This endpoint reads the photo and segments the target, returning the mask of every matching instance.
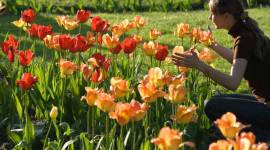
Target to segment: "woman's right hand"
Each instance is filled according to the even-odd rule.
[[[209,25],[207,25],[208,32],[211,32],[212,34],[212,32]],[[200,28],[201,31],[206,31],[202,28]]]

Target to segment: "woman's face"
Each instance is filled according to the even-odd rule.
[[[223,29],[226,22],[225,23],[224,15],[222,14],[217,14],[219,13],[215,14],[212,12],[211,11],[209,18],[211,21],[212,19],[212,22],[215,26],[216,29]]]

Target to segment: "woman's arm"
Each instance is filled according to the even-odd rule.
[[[235,91],[236,91],[243,77],[247,64],[247,60],[242,58],[236,58],[238,59],[234,59],[233,62],[231,70],[231,75],[226,74],[214,69],[212,69],[209,75],[210,78],[219,84],[230,90]],[[173,60],[175,65],[180,66],[192,68],[195,68],[201,71],[202,72],[206,72],[208,65],[206,64],[198,58],[197,54],[192,50],[193,55],[187,55],[176,53],[176,56],[172,56]]]
[[[232,50],[225,47],[217,43],[216,46],[213,42],[210,46],[210,48],[211,48],[215,51],[221,56],[225,59],[230,63],[232,64],[233,62],[234,52]]]

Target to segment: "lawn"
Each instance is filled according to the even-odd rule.
[[[158,12],[148,13],[150,12],[136,13],[122,13],[118,14],[96,13],[92,13],[91,16],[99,16],[103,19],[108,19],[109,23],[117,24],[126,19],[130,21],[137,15],[148,19],[148,25],[139,32],[139,35],[143,37],[143,40],[147,42],[151,40],[148,34],[150,29],[155,28],[162,32],[162,36],[157,40],[159,44],[164,45],[168,45],[170,53],[171,54],[173,48],[177,45],[181,45],[181,41],[177,36],[173,34],[177,27],[177,23],[182,23],[189,24],[191,29],[200,27],[205,28],[208,24],[212,30],[213,34],[213,38],[220,44],[231,49],[232,49],[233,45],[233,38],[229,35],[228,35],[226,30],[218,30],[214,29],[212,22],[208,18],[209,14],[209,10],[197,10],[199,11],[183,12],[169,12],[171,13]],[[11,15],[5,15],[1,17],[0,41],[3,41],[8,30],[9,34],[15,35],[15,39],[19,39],[19,28],[10,23],[11,22],[19,19],[21,16]],[[254,9],[249,9],[249,15],[258,21],[260,28],[264,31],[266,35],[270,36],[270,28],[268,24],[270,17],[265,14],[269,14],[270,10],[269,8],[256,8]],[[41,13],[33,23],[39,23],[42,25],[52,25],[54,33],[60,33],[61,29],[58,25],[54,19],[60,15]],[[219,70],[228,74],[230,73],[230,69],[231,65],[222,58],[218,58],[218,59],[214,61],[214,66]],[[251,93],[247,86],[244,79],[235,93]],[[37,40],[36,56],[41,56],[42,54],[43,45],[41,41]],[[82,35],[86,36],[86,32],[91,30],[90,26],[91,22],[89,21],[82,26]],[[166,68],[174,73],[175,70],[172,64],[163,63],[163,72]],[[218,85],[215,87],[223,93],[232,93],[232,92]],[[185,50],[189,50],[189,38],[184,38],[184,46]],[[74,38],[78,32],[79,28],[75,28],[71,33]],[[28,37],[27,48],[31,47],[32,41]],[[128,34],[136,34],[137,30],[133,29],[128,32]],[[200,44],[198,44],[198,50],[202,51],[204,47]],[[2,58],[1,63],[6,62],[6,58]],[[74,18],[74,15],[70,15],[70,18]],[[47,60],[50,61],[50,54]],[[22,38],[24,38],[24,33],[22,33]],[[64,33],[68,33],[68,31],[64,31]],[[104,51],[108,50],[104,47]],[[124,55],[121,52],[120,55]],[[22,46],[24,43],[22,41]],[[50,51],[47,53],[51,53]],[[110,54],[106,52],[104,53]],[[122,60],[118,60],[119,62]]]

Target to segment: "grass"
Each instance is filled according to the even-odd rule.
[[[112,14],[108,14],[92,13],[91,16],[95,16],[99,15],[103,19],[108,19],[110,23],[116,24],[121,22],[125,19],[128,19],[130,21],[137,15],[148,19],[148,25],[139,32],[139,36],[143,36],[143,40],[147,42],[150,41],[148,33],[150,29],[155,28],[162,32],[162,36],[157,40],[161,45],[168,45],[169,49],[169,56],[172,52],[172,49],[177,45],[182,44],[179,38],[173,34],[176,29],[178,23],[182,23],[189,24],[191,29],[200,27],[205,28],[209,24],[213,33],[213,37],[216,41],[222,45],[231,49],[233,48],[233,38],[229,35],[228,35],[226,30],[218,30],[214,29],[212,22],[208,19],[209,11],[203,10],[198,11],[186,12],[173,12],[169,13],[159,12],[150,13],[146,12],[142,13],[130,13]],[[10,15],[1,16],[0,25],[1,23],[0,34],[0,42],[4,41],[4,39],[7,33],[14,35],[16,41],[19,39],[19,28],[10,23],[11,22],[20,19],[20,16]],[[258,21],[260,27],[265,33],[268,37],[270,34],[270,27],[268,24],[270,17],[262,14],[270,14],[270,8],[257,8],[248,10],[251,17]],[[38,14],[38,16],[33,23],[39,23],[43,25],[52,25],[54,33],[60,33],[61,29],[58,25],[54,18],[58,17],[58,15],[46,14]],[[221,71],[229,74],[230,72],[231,64],[230,64],[220,57],[214,61],[214,66]],[[243,79],[241,83],[241,84],[235,93],[251,93],[251,92]],[[36,55],[38,57],[42,57],[43,43],[41,40],[37,40]],[[91,30],[90,26],[91,22],[89,21],[82,26],[82,35],[86,36],[86,32]],[[172,64],[166,64],[163,62],[162,70],[165,72],[166,68],[174,73],[176,72]],[[7,57],[3,57],[3,53],[1,51],[0,56],[0,65],[7,65]],[[231,93],[233,92],[226,89],[221,86],[217,85],[215,88],[219,89],[223,93]],[[184,44],[185,50],[189,50],[189,38],[184,38]],[[31,47],[33,40],[28,38],[27,43],[27,50]],[[79,32],[79,28],[75,28],[71,33],[73,37]],[[137,32],[134,28],[126,34],[136,34]],[[103,47],[102,53],[107,53],[111,58],[111,56],[108,52],[107,48]],[[48,62],[51,60],[51,52],[49,49],[47,58]],[[145,65],[149,64],[150,59],[147,56],[144,62]],[[24,32],[22,35],[23,40],[21,43],[21,49],[23,49],[24,41]],[[198,44],[198,50],[202,51],[204,47],[200,44]],[[123,57],[118,56],[118,60],[119,64]],[[142,73],[142,78],[146,73],[146,68]],[[88,57],[83,56],[87,61]],[[77,17],[71,15],[70,18]],[[119,55],[123,56],[122,51]],[[63,32],[67,34],[69,32],[65,31]],[[140,51],[142,50],[136,49]]]

